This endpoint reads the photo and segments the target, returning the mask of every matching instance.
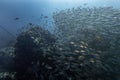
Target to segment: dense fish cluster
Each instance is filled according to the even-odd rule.
[[[80,75],[75,78],[75,79],[79,80],[79,79],[88,80],[116,80],[116,79],[120,73],[119,74],[120,68],[120,61],[119,63],[120,57],[120,36],[119,38],[120,32],[120,10],[112,7],[99,7],[89,8],[85,8],[77,7],[79,8],[75,8],[63,10],[59,12],[55,12],[53,15],[54,21],[55,21],[56,29],[55,33],[57,34],[58,39],[56,43],[60,46],[61,53],[69,56],[70,60],[72,59],[73,60],[68,63],[75,67],[74,68],[73,70],[74,72],[76,68],[77,70],[75,71],[78,71],[76,75]],[[72,68],[73,67],[69,68],[72,69]],[[72,72],[73,73],[75,74],[76,73]],[[73,80],[74,80],[74,78],[72,78]]]
[[[87,7],[89,8],[85,8],[77,7],[79,8],[75,8],[63,10],[59,12],[55,12],[53,15],[54,21],[56,25],[56,29],[58,29],[57,33],[60,32],[62,33],[62,38],[64,34],[64,36],[68,36],[72,37],[69,34],[73,35],[71,34],[75,33],[75,35],[78,31],[77,30],[83,29],[85,28],[90,29],[88,28],[96,30],[99,29],[105,32],[103,34],[107,33],[108,31],[111,32],[115,33],[119,33],[119,28],[118,30],[120,23],[119,24],[120,20],[120,10],[118,9],[116,9],[112,7],[100,7],[96,8],[98,7],[91,8]],[[100,30],[99,32],[101,32]]]
[[[79,8],[76,8],[68,9],[57,12],[56,11],[53,15],[55,26],[55,30],[54,34],[53,34],[41,27],[32,25],[33,27],[21,33],[17,38],[16,43],[14,47],[14,51],[12,53],[13,58],[12,69],[12,74],[8,75],[10,73],[6,73],[8,78],[2,80],[57,80],[119,80],[120,78],[120,46],[120,14],[120,10],[111,7],[85,8],[77,7]]]

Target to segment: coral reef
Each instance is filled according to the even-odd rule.
[[[14,75],[13,70],[13,66],[12,66],[14,62],[13,57],[14,59],[14,48],[12,47],[8,47],[0,49],[0,80],[13,80]]]
[[[42,28],[38,27],[34,27],[22,33],[18,36],[17,41],[15,45],[15,56],[14,60],[15,60],[14,68],[16,72],[16,75],[15,76],[17,80],[35,80],[33,79],[38,80],[35,78],[39,78],[38,76],[44,72],[45,74],[45,69],[44,71],[45,66],[49,69],[50,67],[46,65],[53,65],[52,62],[52,60],[47,60],[50,58],[47,58],[53,54],[51,54],[53,51],[51,46],[54,46],[55,40],[55,39],[52,34]],[[40,74],[37,72],[41,72]],[[46,77],[48,76],[44,76],[44,78]],[[44,67],[42,66],[43,64],[44,66]],[[43,71],[38,71],[41,70]]]

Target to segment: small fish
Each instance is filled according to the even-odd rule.
[[[82,56],[79,56],[78,59],[80,60],[82,60],[86,57]]]
[[[86,51],[82,50],[80,52],[84,53]]]
[[[92,63],[96,62],[95,61],[95,60],[91,58],[90,61]]]
[[[76,44],[74,42],[70,42],[70,44]]]
[[[62,49],[64,48],[59,48],[60,51],[64,50]]]
[[[82,45],[79,46],[82,48],[84,48],[84,46]]]
[[[76,53],[77,53],[81,52],[78,50],[73,51]]]
[[[21,18],[17,17],[13,20],[19,20]]]
[[[74,46],[75,47],[77,47],[76,43]]]
[[[48,18],[48,16],[44,16],[44,18]]]
[[[34,25],[31,23],[29,23],[29,25]]]
[[[82,4],[85,6],[88,4],[86,3]]]

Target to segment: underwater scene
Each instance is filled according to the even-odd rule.
[[[0,80],[120,80],[120,0],[10,0],[12,1],[6,0],[0,0]]]

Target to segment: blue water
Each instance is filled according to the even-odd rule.
[[[5,29],[11,33],[16,36],[17,34],[21,32],[21,28],[24,28],[30,23],[43,26],[44,27],[52,31],[54,28],[52,24],[53,20],[52,19],[52,14],[53,12],[68,8],[76,7],[78,6],[87,7],[91,7],[108,6],[112,6],[118,8],[120,7],[119,5],[120,1],[120,0],[0,0],[0,26],[4,27]],[[2,29],[0,27],[0,47],[5,46],[10,40],[14,40],[14,38],[8,33]],[[47,16],[47,18],[44,17]],[[18,20],[15,19],[18,18]]]

